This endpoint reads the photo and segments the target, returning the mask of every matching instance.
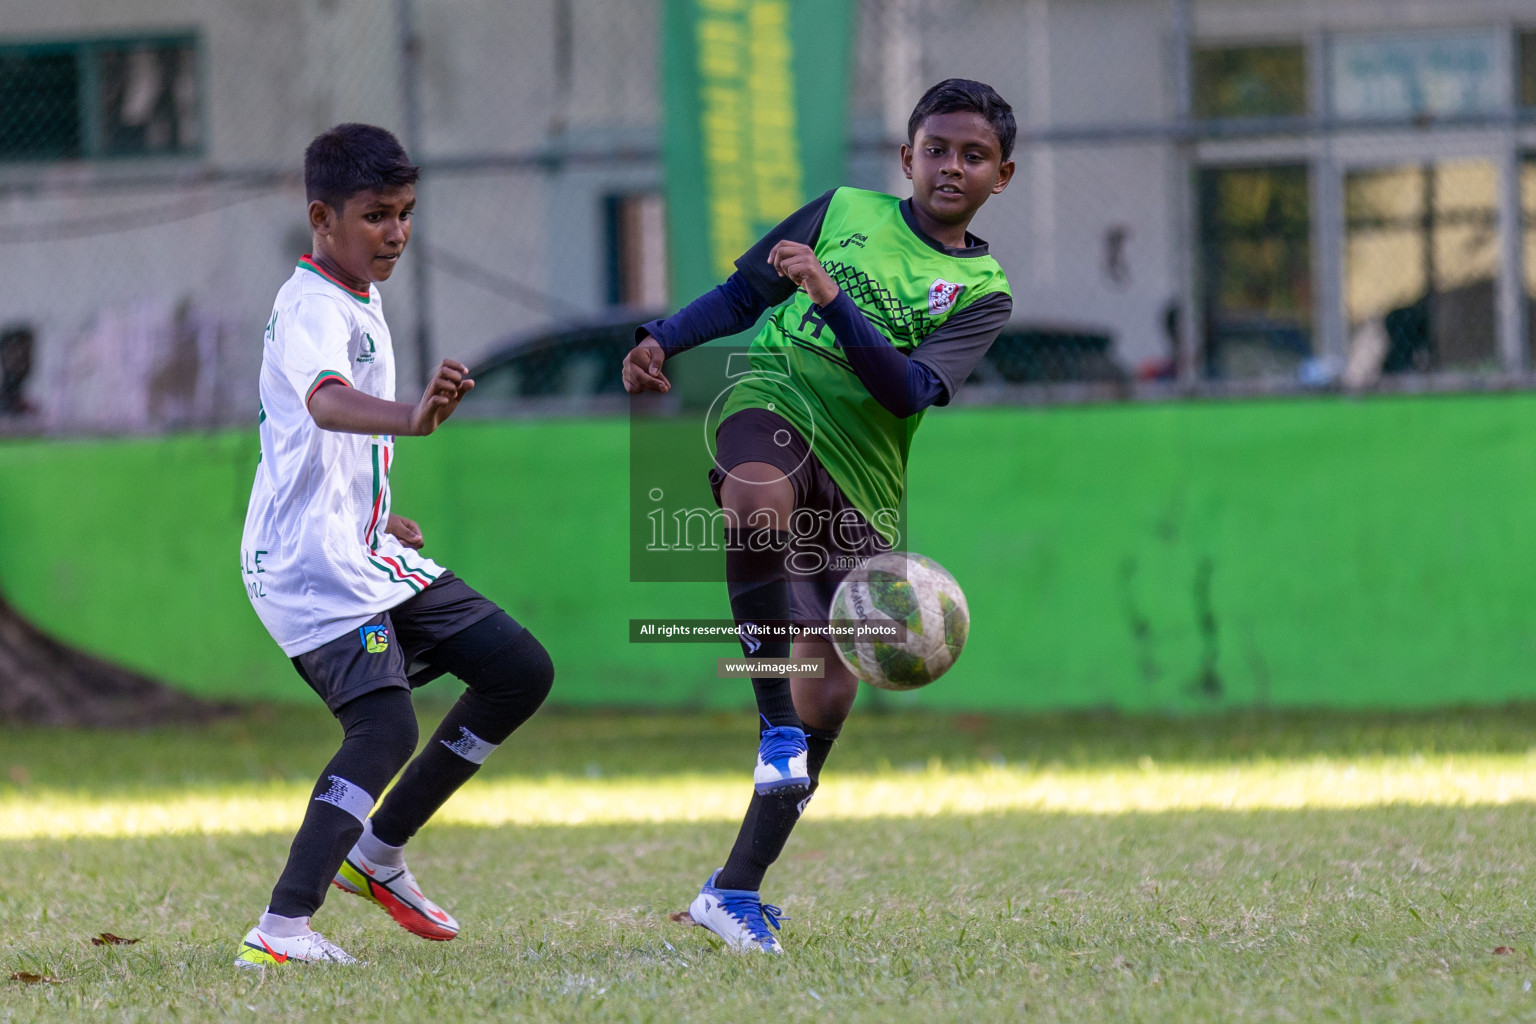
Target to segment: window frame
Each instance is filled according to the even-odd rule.
[[[1196,121],[1207,124],[1235,123],[1269,123],[1304,120],[1315,115],[1320,98],[1316,93],[1314,67],[1316,55],[1306,35],[1267,38],[1220,38],[1194,39],[1190,53],[1191,117]],[[1301,85],[1302,108],[1299,112],[1267,114],[1245,114],[1199,113],[1200,62],[1202,53],[1250,50],[1275,50],[1293,49],[1299,52],[1301,60]]]
[[[0,150],[0,166],[71,162],[108,163],[149,160],[200,160],[205,156],[208,134],[207,76],[201,30],[191,27],[131,33],[118,33],[81,37],[33,39],[0,37],[0,54],[40,55],[71,54],[77,58],[77,114],[80,145],[77,154],[7,154]],[[100,56],[103,52],[141,48],[184,48],[191,50],[196,99],[196,143],[158,152],[130,152],[106,150],[103,140],[102,112],[100,108]]]
[[[1493,156],[1507,175],[1517,152],[1536,152],[1536,109],[1511,102],[1502,113],[1483,118],[1476,126],[1341,121],[1333,118],[1329,51],[1334,37],[1367,31],[1354,26],[1340,31],[1316,24],[1302,32],[1307,55],[1312,118],[1294,119],[1297,131],[1287,132],[1290,122],[1280,118],[1260,120],[1263,132],[1231,134],[1220,129],[1224,122],[1196,121],[1191,156],[1192,169],[1303,161],[1311,165],[1313,186],[1314,352],[1340,361],[1347,355],[1348,339],[1344,295],[1344,175],[1354,168],[1403,162]],[[1506,369],[1517,373],[1536,365],[1536,323],[1523,328],[1501,314],[1498,345]],[[1496,27],[1508,40],[1505,70],[1510,83],[1506,96],[1518,101],[1521,33],[1536,32],[1536,21],[1489,19],[1455,25],[1462,29]],[[1295,39],[1295,34],[1214,31],[1193,40],[1201,47],[1233,47],[1282,43]],[[1519,233],[1511,229],[1520,219],[1519,189],[1501,185],[1499,214],[1502,243],[1518,249]],[[1500,278],[1500,289],[1519,288],[1520,282]],[[1500,308],[1518,309],[1519,304],[1500,299]],[[1204,282],[1195,282],[1197,295]]]

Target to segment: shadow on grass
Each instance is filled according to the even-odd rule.
[[[939,763],[949,768],[1002,763],[1021,766],[1108,767],[1151,759],[1162,764],[1384,755],[1519,754],[1536,746],[1536,703],[1502,707],[1399,712],[1241,712],[1198,718],[1130,717],[1107,713],[997,715],[854,711],[833,758],[838,771],[869,772]],[[0,734],[0,795],[41,787],[105,792],[183,784],[312,780],[341,740],[339,726],[321,707],[253,705],[221,721],[130,731],[11,728]],[[756,729],[750,713],[672,713],[556,708],[541,712],[488,762],[480,777],[565,775],[608,776],[747,770]],[[447,705],[423,701],[420,709],[423,742]]]

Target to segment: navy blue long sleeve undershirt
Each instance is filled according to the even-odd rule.
[[[636,331],[636,343],[642,341],[648,335],[657,341],[667,358],[685,350],[718,338],[731,336],[751,328],[769,307],[767,303],[740,273],[733,273],[724,283],[705,293],[671,316],[641,325]]]
[[[944,394],[945,388],[938,376],[931,368],[901,352],[873,325],[846,292],[840,292],[828,306],[821,308],[822,317],[837,339],[854,372],[876,400],[894,416],[905,419],[936,403]]]
[[[854,372],[876,400],[894,416],[905,419],[935,403],[944,396],[944,385],[933,369],[905,355],[879,332],[847,294],[842,292],[821,312]],[[739,272],[669,317],[644,324],[637,331],[637,341],[648,335],[655,338],[667,358],[705,342],[739,333],[753,326],[769,305]]]

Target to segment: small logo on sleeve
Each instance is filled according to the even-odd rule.
[[[931,315],[938,315],[946,312],[953,307],[964,287],[963,285],[949,282],[937,278],[929,288],[929,310]]]
[[[368,654],[378,654],[387,651],[389,646],[389,627],[382,625],[360,627],[360,633],[363,645]]]

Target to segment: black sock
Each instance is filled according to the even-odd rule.
[[[754,793],[734,846],[715,883],[718,888],[758,891],[768,868],[778,859],[799,818],[818,786],[820,772],[840,730],[807,729],[807,766],[811,781],[809,790],[762,795]]]
[[[394,688],[370,692],[344,705],[335,712],[344,729],[343,743],[320,777],[302,823],[290,847],[288,860],[270,898],[269,912],[282,917],[309,917],[318,909],[337,870],[362,831],[362,824],[376,799],[414,751],[418,737],[415,715],[408,689]]]
[[[546,650],[533,635],[502,612],[462,630],[426,656],[462,679],[469,687],[445,717],[423,750],[412,762],[373,816],[373,835],[389,846],[403,846],[478,769],[489,754],[539,708],[553,684],[553,665]]]
[[[746,627],[771,623],[784,626],[791,620],[786,559],[788,555],[788,532],[780,530],[731,528],[726,530],[726,575],[733,616],[739,631],[744,654],[751,657],[788,658],[793,650],[790,639],[756,639]],[[802,726],[793,703],[790,680],[782,677],[753,677],[752,684],[759,713],[769,726]]]
[[[836,730],[807,729],[807,742],[808,746],[807,759],[808,771],[814,783],[819,777],[819,772],[824,765],[840,732],[840,725]]]

